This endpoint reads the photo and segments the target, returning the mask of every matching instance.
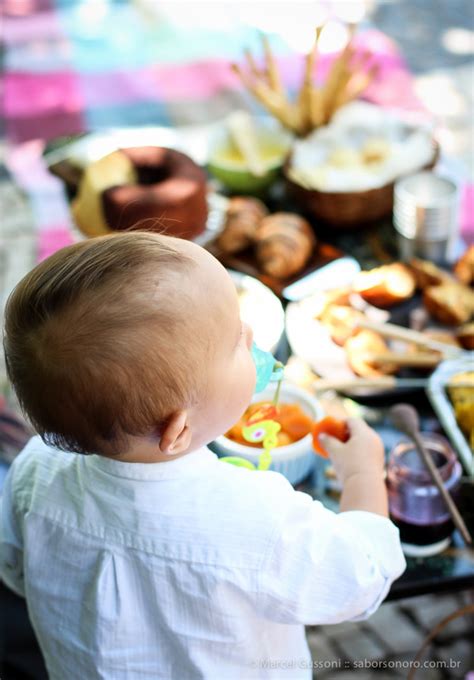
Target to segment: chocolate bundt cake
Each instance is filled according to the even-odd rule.
[[[112,153],[88,166],[80,183],[78,195],[72,207],[75,220],[83,232],[90,236],[94,236],[116,230],[146,229],[191,239],[200,234],[205,228],[207,217],[206,174],[193,160],[183,153],[163,147],[148,146],[122,149]]]

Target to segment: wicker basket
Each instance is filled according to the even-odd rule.
[[[291,161],[291,156],[284,167],[284,172],[288,193],[302,210],[318,220],[334,228],[344,230],[354,229],[391,215],[393,208],[393,200],[394,182],[371,190],[355,192],[326,192],[307,189],[288,178],[287,171]],[[432,161],[418,170],[434,168],[439,156],[439,145],[433,141],[434,153]]]

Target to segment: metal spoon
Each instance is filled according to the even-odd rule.
[[[400,431],[407,435],[414,443],[429,472],[434,483],[438,489],[444,500],[448,510],[455,525],[461,534],[466,544],[472,544],[472,538],[451,496],[445,486],[437,468],[434,463],[430,454],[426,448],[420,435],[418,415],[414,407],[408,404],[398,404],[390,409],[390,415],[394,426]]]

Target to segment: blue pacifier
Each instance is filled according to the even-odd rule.
[[[280,381],[282,380],[284,367],[282,363],[276,360],[274,356],[269,352],[262,350],[254,343],[253,344],[251,350],[252,357],[256,368],[256,379],[255,394],[262,391],[268,386],[269,382]]]

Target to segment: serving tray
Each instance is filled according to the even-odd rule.
[[[452,377],[457,374],[474,370],[474,352],[466,352],[462,357],[445,361],[430,376],[426,392],[432,406],[453,446],[458,454],[465,470],[468,475],[474,476],[474,454],[470,445],[457,423],[453,406],[447,392],[447,387]],[[472,385],[472,407],[474,411],[474,379]]]

